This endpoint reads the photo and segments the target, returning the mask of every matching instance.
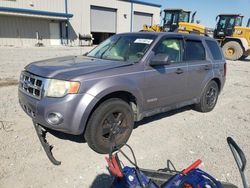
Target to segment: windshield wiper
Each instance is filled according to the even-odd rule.
[[[118,38],[116,42],[115,42],[109,47],[101,54],[100,59],[103,59],[103,55],[109,50],[113,48],[121,38],[122,37]]]
[[[82,54],[83,56],[87,56],[89,52],[84,52],[86,53]]]

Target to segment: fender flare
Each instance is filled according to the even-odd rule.
[[[86,128],[88,120],[91,114],[95,108],[98,103],[106,96],[112,93],[117,92],[127,92],[131,94],[135,97],[138,110],[138,115],[140,114],[140,110],[142,106],[143,100],[142,93],[138,88],[132,80],[126,79],[121,82],[121,80],[116,78],[117,79],[112,80],[108,79],[101,80],[101,81],[96,83],[93,87],[86,91],[87,94],[93,96],[94,98],[87,106],[85,110],[82,115],[81,124],[81,132],[84,132]]]

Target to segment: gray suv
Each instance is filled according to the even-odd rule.
[[[93,150],[99,153],[109,153],[111,143],[110,138],[115,138],[116,145],[121,146],[126,143],[133,129],[134,122],[155,114],[193,104],[199,112],[209,112],[215,107],[218,96],[225,82],[226,70],[226,62],[216,41],[212,38],[195,35],[191,35],[172,33],[126,33],[114,35],[106,40],[87,54],[80,56],[73,56],[56,58],[32,63],[26,66],[20,77],[19,92],[19,100],[23,109],[32,119],[42,143],[46,142],[44,134],[48,129],[75,135],[84,134],[86,141]]]

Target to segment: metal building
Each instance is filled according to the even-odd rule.
[[[139,31],[143,26],[143,24],[158,24],[160,19],[160,5],[145,2],[137,0],[70,0],[28,0],[0,0],[0,46],[29,46],[42,45],[46,46],[51,45],[79,45],[79,37],[91,34],[95,40],[94,43],[98,43],[102,41],[106,38],[116,33],[135,31]]]

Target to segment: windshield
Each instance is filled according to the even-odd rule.
[[[189,18],[190,14],[189,12],[182,11],[184,12],[180,12],[174,11],[176,12],[170,11],[172,12],[165,11],[164,24],[165,25],[169,26],[172,25],[178,25],[178,22],[189,22]]]
[[[225,16],[221,16],[218,24],[218,28],[223,29],[233,29],[234,26],[241,26],[242,22],[242,18],[240,17]]]
[[[145,34],[141,35],[115,35],[109,38],[103,42],[98,46],[88,53],[87,57],[92,57],[102,59],[114,60],[119,61],[125,61],[138,62],[144,55],[147,50],[155,39],[155,35],[149,35],[151,34],[146,35]]]

